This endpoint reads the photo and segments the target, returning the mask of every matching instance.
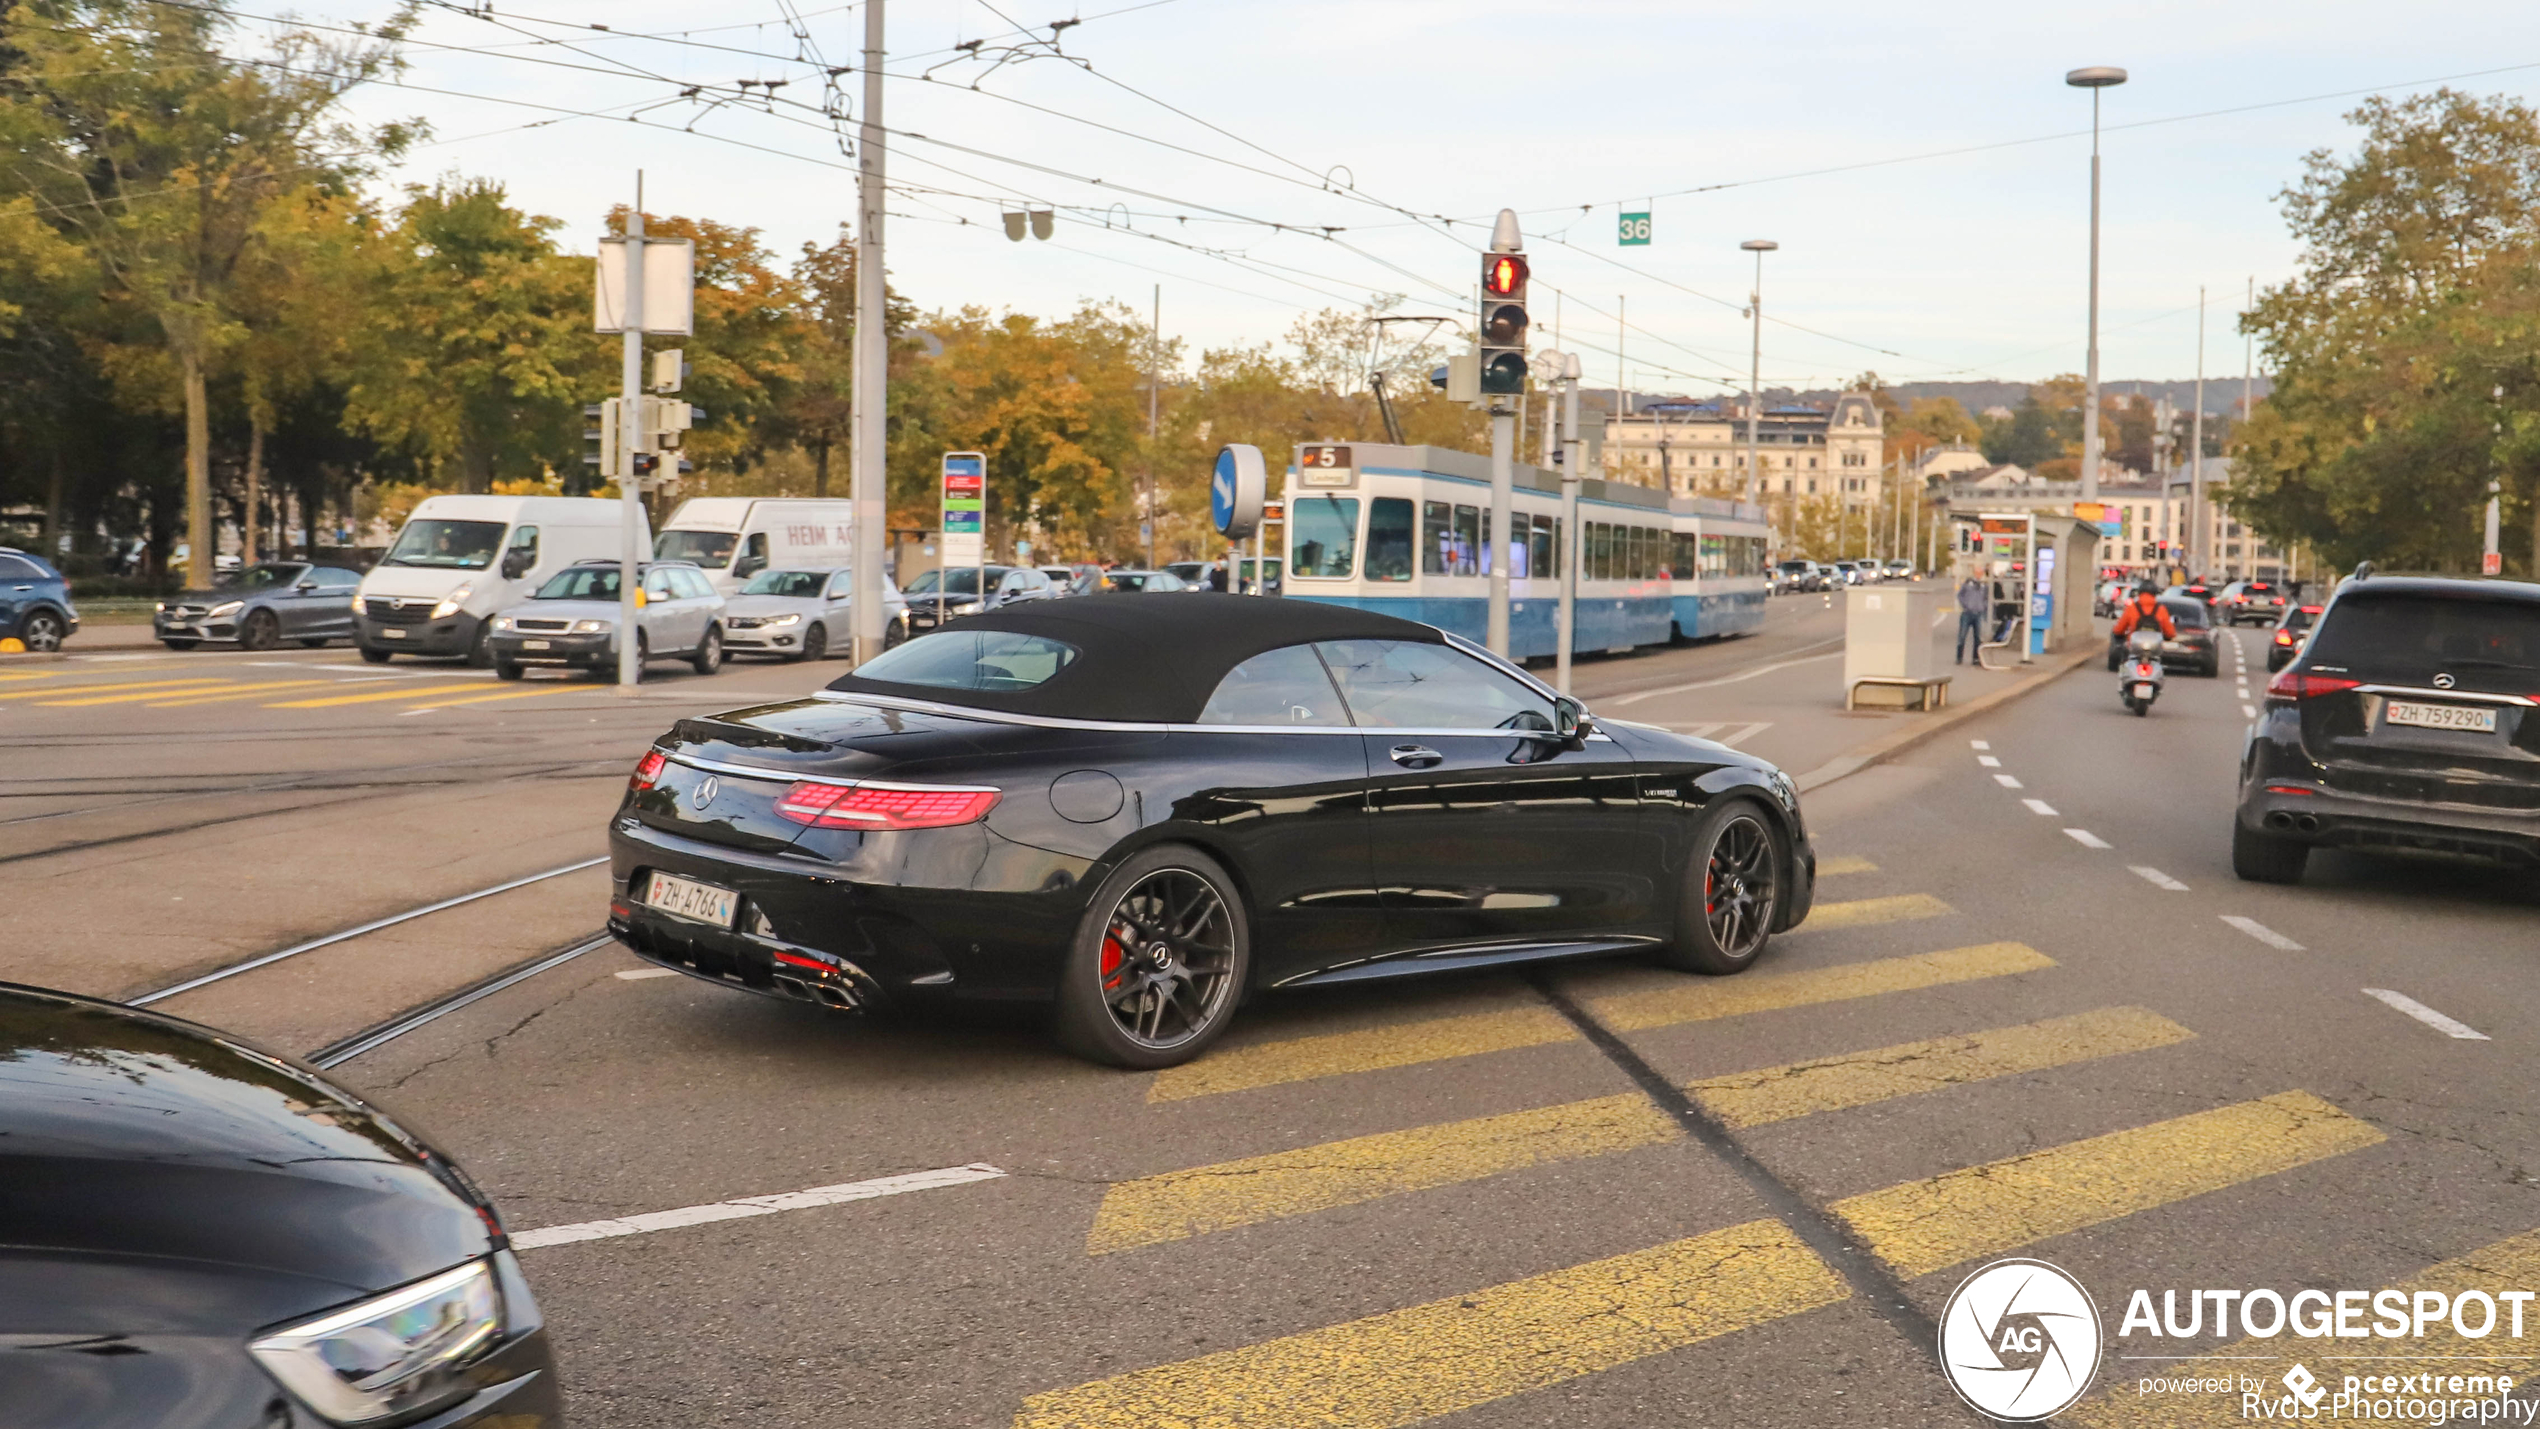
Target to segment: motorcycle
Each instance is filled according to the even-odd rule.
[[[2137,631],[2128,637],[2124,658],[2120,665],[2120,696],[2126,707],[2139,717],[2148,715],[2164,684],[2164,671],[2161,654],[2163,638],[2158,631]]]

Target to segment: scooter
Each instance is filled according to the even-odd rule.
[[[2125,656],[2120,665],[2120,696],[2126,707],[2139,717],[2148,715],[2164,684],[2165,674],[2161,655],[2162,637],[2158,631],[2137,631],[2128,637]]]

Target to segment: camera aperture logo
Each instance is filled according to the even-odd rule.
[[[2033,1422],[2050,1418],[2076,1402],[2091,1386],[2102,1357],[2102,1330],[2097,1308],[2079,1282],[2056,1266],[2036,1259],[2009,1259],[1982,1266],[1953,1293],[1940,1320],[1939,1351],[1945,1375],[1962,1398],[1981,1413],[2005,1422]]]

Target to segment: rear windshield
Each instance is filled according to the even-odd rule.
[[[2463,685],[2481,688],[2499,686],[2498,675],[2514,677],[2501,682],[2517,690],[2531,688],[2527,673],[2540,669],[2540,605],[2484,599],[2408,594],[2347,596],[2332,607],[2309,644],[2305,667],[2343,670],[2373,678],[2424,684],[2437,674],[2453,673]]]
[[[1031,689],[1052,678],[1078,658],[1077,648],[1062,641],[1008,631],[968,631],[955,627],[912,640],[871,660],[856,671],[858,678],[895,684],[990,692],[1011,692]]]
[[[2191,599],[2186,600],[2170,598],[2162,600],[2161,604],[2172,616],[2175,624],[2182,628],[2206,628],[2209,623],[2209,612],[2202,603]]]
[[[2297,631],[2309,629],[2315,621],[2319,612],[2318,607],[2293,607],[2288,610],[2283,626],[2288,629]]]

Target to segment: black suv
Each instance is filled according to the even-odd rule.
[[[2540,863],[2540,585],[2488,580],[2370,577],[2367,566],[2327,603],[2300,654],[2273,680],[2246,749],[2233,835],[2233,869],[2243,880],[2297,882],[2313,847],[2350,847],[2383,852],[2473,858],[2524,866]]]

